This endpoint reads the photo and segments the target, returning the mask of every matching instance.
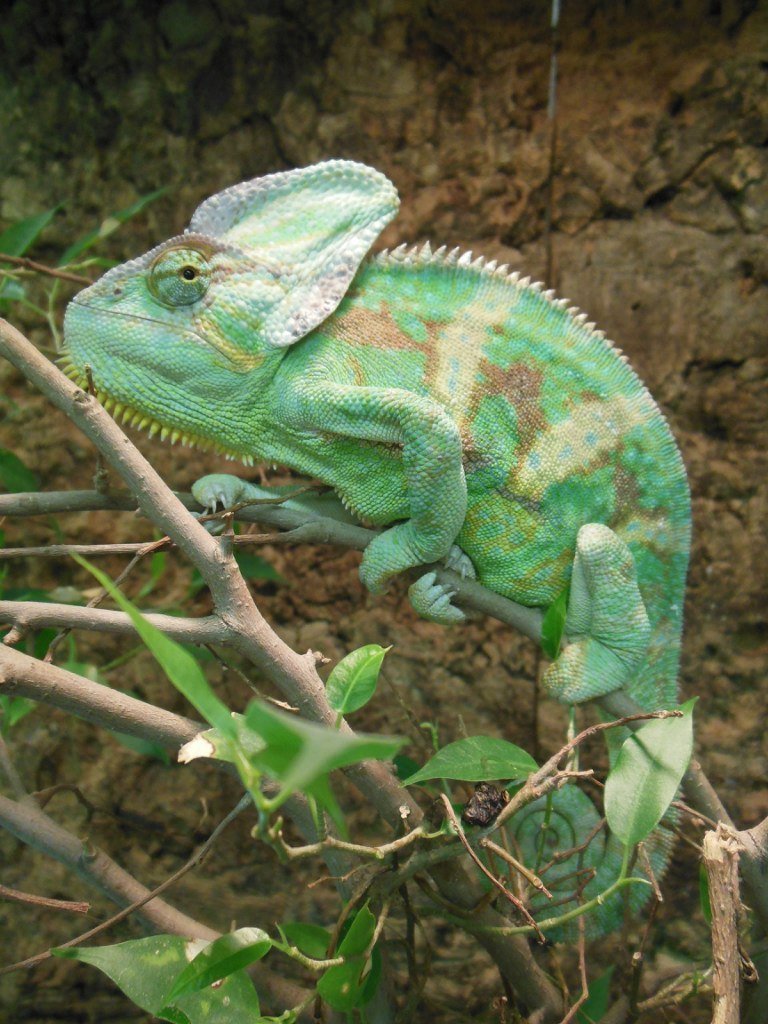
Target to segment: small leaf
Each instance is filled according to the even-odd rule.
[[[247,579],[261,579],[274,582],[285,582],[285,578],[271,565],[264,559],[239,547],[235,547],[234,556],[242,574]]]
[[[247,708],[244,727],[239,719],[232,719],[244,746],[246,738],[241,733],[251,731],[261,738],[265,745],[249,758],[256,768],[281,782],[282,788],[274,806],[278,806],[295,791],[309,789],[333,770],[369,759],[390,759],[404,742],[400,738],[359,733],[352,734],[321,726],[277,710],[262,702],[254,701]]]
[[[0,448],[0,483],[5,491],[11,493],[18,493],[39,490],[39,481],[36,475],[28,469],[17,455],[9,450]]]
[[[49,223],[60,208],[61,203],[53,208],[36,215],[17,221],[0,234],[0,252],[13,256],[22,256],[30,246]]]
[[[180,645],[148,622],[134,606],[119,590],[107,575],[78,555],[73,555],[74,560],[90,572],[131,619],[139,635],[154,656],[169,679],[206,720],[224,735],[234,737],[235,727],[229,710],[213,692],[195,658]]]
[[[512,743],[499,738],[483,736],[474,736],[455,741],[442,748],[418,771],[403,781],[404,786],[432,779],[448,779],[479,782],[483,781],[520,779],[526,777],[539,766],[528,753]]]
[[[115,738],[121,745],[137,754],[155,759],[159,761],[166,766],[171,765],[171,758],[169,752],[162,746],[158,743],[125,733],[121,733],[110,730]]]
[[[281,925],[281,929],[288,943],[296,947],[305,955],[317,959],[322,959],[326,957],[331,938],[331,934],[328,930],[317,925],[299,922],[288,922]]]
[[[630,735],[623,744],[605,785],[604,804],[609,827],[625,845],[631,846],[645,839],[658,823],[674,798],[692,755],[693,741],[693,708],[696,701],[696,697],[678,708],[684,713],[682,717],[652,720]]]
[[[589,993],[587,999],[578,1010],[576,1016],[576,1024],[598,1024],[608,1010],[611,979],[614,971],[614,965],[612,965],[596,979],[589,983]]]
[[[567,608],[570,587],[568,585],[555,599],[548,608],[543,618],[541,630],[541,646],[545,655],[554,660],[559,653],[566,622]]]
[[[196,992],[238,971],[263,958],[272,946],[272,941],[267,933],[258,928],[244,927],[222,936],[205,947],[181,972],[176,979],[165,1001],[168,1004],[173,1004],[183,993]]]
[[[162,551],[155,551],[152,555],[150,561],[150,578],[141,588],[137,594],[137,599],[142,599],[150,594],[160,580],[166,568],[167,556],[166,552]]]
[[[369,644],[354,650],[340,661],[331,672],[326,684],[326,690],[328,701],[332,709],[341,715],[345,715],[360,709],[370,700],[375,691],[382,662],[390,647],[384,648],[377,644]]]
[[[113,214],[105,219],[99,227],[71,245],[63,254],[58,265],[63,266],[71,262],[77,257],[101,240],[107,237],[125,222],[145,208],[149,204],[165,193],[168,189],[164,187],[143,196],[126,208]]]
[[[37,706],[35,702],[26,698],[0,694],[0,733],[6,735],[11,729]]]
[[[348,958],[346,963],[329,968],[318,982],[317,989],[318,993],[333,1008],[343,1012],[348,1012],[371,997],[375,991],[375,987],[368,993],[365,983],[361,983],[366,961],[363,956],[372,941],[376,924],[376,919],[366,904],[356,915],[338,948],[338,954]]]
[[[197,945],[178,936],[158,935],[108,946],[85,948],[70,947],[51,950],[54,955],[79,961],[97,967],[115,982],[127,997],[146,1012],[176,1024],[230,1024],[234,1021],[253,1021],[259,1019],[260,1008],[258,997],[248,976],[243,971],[230,975],[214,988],[209,987],[199,992],[189,992],[179,996],[174,1006],[170,1007],[164,1002],[166,994],[178,976],[188,965]]]

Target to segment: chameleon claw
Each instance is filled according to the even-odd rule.
[[[455,606],[450,602],[457,592],[444,585],[436,582],[436,572],[429,572],[413,583],[409,589],[409,598],[413,608],[419,615],[428,620],[443,625],[452,625],[464,622],[466,617],[463,611]]]

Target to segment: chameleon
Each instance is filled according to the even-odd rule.
[[[65,372],[84,386],[87,369],[99,398],[115,416],[170,441],[217,451],[250,465],[257,459],[288,466],[331,486],[345,508],[358,520],[385,529],[365,548],[360,577],[371,593],[382,593],[397,574],[441,561],[519,604],[544,609],[566,599],[565,644],[543,675],[544,692],[567,704],[584,702],[621,688],[647,710],[675,705],[691,522],[689,492],[683,460],[664,416],[624,356],[580,310],[516,271],[454,248],[404,245],[370,256],[369,249],[399,208],[397,189],[382,173],[354,161],[331,160],[304,168],[278,172],[227,188],[201,203],[184,233],[113,269],[73,298],[65,314]],[[427,570],[408,589],[416,612],[438,623],[456,624],[465,618],[451,591]],[[199,479],[192,491],[203,506],[230,505],[263,491],[227,473]],[[580,812],[565,805],[584,795],[574,790],[561,804],[568,819]],[[656,866],[662,870],[667,850],[662,840]]]

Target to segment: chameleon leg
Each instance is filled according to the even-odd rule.
[[[407,500],[408,517],[374,539],[365,550],[359,576],[368,589],[376,594],[384,591],[390,578],[408,568],[441,560],[448,555],[465,518],[467,500],[460,433],[454,421],[437,402],[400,389],[337,384],[325,378],[304,380],[282,397],[281,415],[293,430],[319,432],[332,437],[361,439],[399,447]],[[341,458],[331,465],[326,477],[353,508],[364,508],[375,522],[383,491],[373,474],[361,474],[357,468],[345,466]]]
[[[569,643],[544,674],[543,685],[551,696],[564,703],[576,703],[589,700],[625,686],[640,666],[646,653],[650,634],[650,624],[637,583],[634,560],[626,544],[609,528],[600,524],[587,524],[580,529],[577,540],[565,628]]]

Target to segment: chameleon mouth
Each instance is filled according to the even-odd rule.
[[[240,452],[233,451],[215,441],[193,432],[173,427],[126,404],[118,401],[102,389],[92,388],[84,372],[74,364],[69,354],[65,352],[57,361],[63,373],[83,390],[93,394],[99,402],[115,421],[142,431],[147,431],[150,438],[159,435],[160,440],[203,451],[211,451],[230,460],[238,460],[251,467],[254,463],[253,456]]]

